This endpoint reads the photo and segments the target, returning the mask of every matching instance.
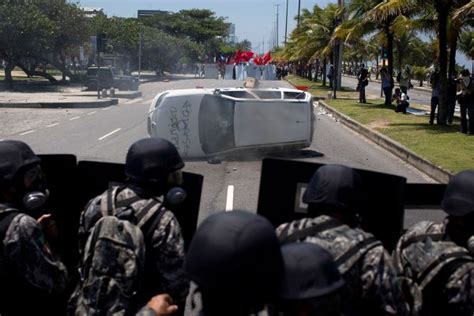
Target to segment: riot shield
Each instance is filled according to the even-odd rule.
[[[302,218],[307,217],[307,205],[302,202],[302,196],[308,183],[316,170],[325,164],[267,158],[263,160],[257,213],[269,219],[275,227],[283,223]],[[356,169],[361,176],[364,195],[361,210],[362,228],[370,232],[383,242],[384,246],[390,251],[394,248],[403,228],[404,206],[403,208],[406,179],[402,177],[360,169]]]
[[[123,164],[103,162],[82,161],[78,162],[74,155],[40,155],[42,167],[44,171],[50,195],[44,212],[52,214],[57,224],[60,235],[56,247],[66,265],[73,268],[78,261],[78,230],[80,214],[89,200],[102,193],[112,184],[123,183],[125,179],[124,168]],[[203,181],[203,176],[184,172],[183,177],[183,183],[182,187],[187,193],[187,198],[183,203],[169,208],[175,215],[181,226],[186,247],[188,246],[196,229]]]
[[[121,164],[104,162],[80,161],[78,165],[78,170],[83,189],[80,195],[81,203],[83,206],[92,198],[102,193],[108,188],[110,184],[119,184],[125,182],[125,165]],[[186,248],[187,248],[196,229],[200,203],[203,179],[203,176],[196,174],[183,172],[183,183],[182,188],[186,191],[187,196],[184,202],[174,206],[166,206],[173,212],[181,226]]]

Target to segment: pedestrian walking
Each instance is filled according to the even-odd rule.
[[[358,77],[359,103],[367,103],[366,98],[365,89],[369,82],[368,79],[368,72],[364,65],[362,64],[361,70],[360,70],[357,79]]]
[[[458,87],[459,93],[457,97],[458,101],[460,105],[461,115],[461,132],[467,134],[474,135],[474,81],[470,74],[469,70],[464,70],[460,72],[462,77],[457,81],[459,82]]]

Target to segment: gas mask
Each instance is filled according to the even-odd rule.
[[[165,202],[169,205],[177,205],[181,203],[186,199],[187,195],[186,191],[180,187],[183,183],[183,179],[182,172],[179,170],[169,174],[167,184],[168,188],[166,190],[165,198]]]
[[[21,175],[19,176],[17,190],[17,203],[23,206],[24,208],[31,216],[36,217],[41,214],[41,208],[45,205],[46,201],[49,196],[49,192],[46,186],[44,175],[39,164],[27,170]]]

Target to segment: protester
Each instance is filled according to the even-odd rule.
[[[400,88],[396,88],[395,90],[395,94],[393,96],[393,101],[396,101],[396,105],[395,112],[400,113],[407,114],[406,110],[409,106],[408,98],[406,94],[402,92],[401,92]]]
[[[436,223],[425,221],[416,224],[408,230],[400,239],[394,252],[394,259],[399,274],[407,279],[407,291],[413,306],[412,310],[423,315],[467,315],[472,316],[474,312],[474,206],[474,170],[459,173],[451,179],[448,185],[441,205],[443,210],[448,214],[443,223]]]
[[[169,193],[179,194],[179,186],[182,181],[181,170],[184,164],[175,146],[166,140],[158,138],[147,138],[135,142],[128,151],[125,166],[125,173],[128,178],[125,185],[111,187],[102,194],[90,201],[81,215],[79,230],[83,260],[80,268],[83,278],[70,301],[70,308],[80,314],[87,314],[91,309],[119,313],[134,313],[156,294],[167,293],[174,299],[182,312],[189,287],[189,283],[184,276],[184,243],[180,226],[172,212],[166,209],[166,205],[177,198]],[[103,288],[93,286],[103,279],[106,274],[111,285]],[[97,302],[92,296],[100,296],[109,298]],[[97,243],[101,243],[103,251],[92,248]],[[118,241],[110,244],[104,243],[102,239]],[[90,261],[98,266],[91,270]],[[130,251],[136,254],[133,258],[129,258]],[[102,271],[100,276],[94,275],[95,271]],[[97,258],[89,261],[89,257]]]
[[[396,280],[396,276],[391,257],[376,238],[358,227],[359,221],[358,217],[361,194],[361,180],[359,174],[351,168],[339,165],[326,165],[319,168],[313,176],[303,196],[303,202],[308,204],[308,217],[288,223],[283,224],[277,228],[277,233],[282,244],[298,241],[303,241],[320,245],[331,253],[338,264],[338,268],[347,286],[344,294],[343,308],[345,313],[359,315],[406,315],[407,307],[401,296],[401,291]]]
[[[6,140],[0,142],[0,302],[0,315],[20,315],[51,314],[58,305],[54,306],[58,296],[66,289],[68,278],[67,269],[51,246],[51,242],[57,237],[57,229],[51,215],[46,213],[43,208],[49,195],[42,170],[40,166],[40,158],[36,156],[29,146],[21,141]]]
[[[338,270],[338,268],[331,254],[322,247],[315,244],[302,242],[300,243],[290,243],[282,247],[282,253],[284,264],[284,277],[280,291],[278,300],[273,307],[280,316],[298,316],[303,315],[336,316],[341,315],[342,311],[342,300],[341,291],[344,285],[344,282]],[[272,315],[277,315],[276,311],[272,311]]]
[[[457,97],[458,101],[460,105],[461,115],[461,125],[462,129],[461,132],[467,134],[474,135],[474,82],[473,78],[471,78],[469,70],[461,70],[461,76],[458,87],[459,93]],[[469,121],[467,118],[468,115]]]
[[[368,78],[368,72],[364,65],[362,65],[360,72],[359,70],[358,79],[357,77],[358,81],[359,99],[359,103],[367,103],[366,99],[365,88],[368,84],[369,83]]]
[[[431,104],[431,108],[429,124],[432,125],[434,122],[435,115],[436,109],[437,108],[439,104],[440,82],[440,76],[438,68],[435,68],[435,69],[431,76],[430,77],[430,84],[432,89]]]
[[[250,315],[263,309],[265,303],[275,299],[280,285],[283,271],[283,265],[280,248],[273,226],[263,217],[243,211],[233,211],[231,212],[222,212],[209,216],[198,228],[193,238],[186,256],[185,270],[188,276],[196,284],[197,289],[193,296],[194,301],[199,300],[200,295],[200,302],[196,302],[197,306],[201,305],[200,315],[205,316],[223,315],[238,316]]]
[[[382,67],[380,71],[381,78],[382,82],[382,86],[385,97],[385,105],[388,106],[392,104],[392,90],[394,86],[393,79],[388,72],[387,68],[386,67]]]

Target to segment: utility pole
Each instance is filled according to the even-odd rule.
[[[279,47],[279,8],[280,4],[277,4],[275,5],[277,9],[276,18],[276,47]]]
[[[289,0],[286,0],[286,14],[285,31],[285,45],[287,42],[287,37],[288,21],[288,14],[289,4]]]
[[[301,0],[298,0],[298,8],[297,23],[297,27],[299,27],[300,22],[300,18],[301,4]]]
[[[142,30],[140,27],[139,36],[139,45],[138,62],[138,80],[140,80],[141,72],[141,67],[142,49]]]

